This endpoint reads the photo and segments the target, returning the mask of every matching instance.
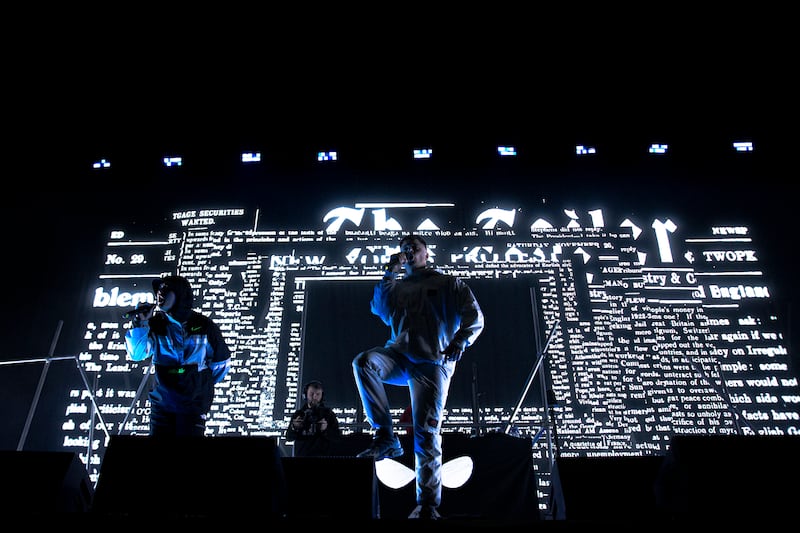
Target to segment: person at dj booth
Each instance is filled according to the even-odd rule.
[[[337,416],[332,410],[324,404],[324,387],[320,381],[314,380],[306,384],[303,388],[303,405],[292,414],[290,423],[285,433],[286,441],[294,441],[293,450],[293,456],[298,457],[324,456],[330,454],[334,445],[340,441],[342,435]]]
[[[149,394],[150,408],[150,436],[155,437],[202,437],[205,433],[207,417],[214,398],[216,384],[223,380],[229,371],[231,353],[218,325],[210,318],[192,309],[194,298],[190,282],[183,276],[166,276],[153,281],[152,285],[155,296],[155,304],[138,308],[133,311],[132,327],[125,334],[126,355],[135,362],[151,358],[155,370],[153,387]]]

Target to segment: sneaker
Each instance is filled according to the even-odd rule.
[[[412,512],[409,516],[408,519],[433,520],[438,520],[442,518],[438,511],[436,507],[427,505],[418,505]]]
[[[384,436],[376,436],[373,440],[371,446],[357,455],[358,458],[372,458],[377,461],[387,458],[394,458],[403,455],[404,451],[396,435],[392,435],[388,437]]]

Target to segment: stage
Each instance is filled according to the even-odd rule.
[[[355,454],[371,442],[368,433],[344,438],[334,457],[286,457],[272,437],[210,437],[159,441],[143,436],[114,436],[109,444],[95,488],[77,454],[65,452],[0,451],[0,459],[6,482],[1,508],[5,515],[22,523],[83,527],[149,526],[174,523],[208,525],[261,524],[296,528],[298,524],[350,525],[408,524],[407,517],[415,505],[410,435],[400,440],[407,452],[396,461],[355,458]],[[444,435],[442,520],[427,523],[426,528],[541,528],[558,530],[608,526],[618,529],[671,526],[779,522],[796,518],[792,488],[783,489],[786,483],[798,479],[797,438],[752,437],[676,438],[668,456],[559,458],[552,467],[553,510],[542,511],[531,456],[531,440],[497,433],[475,437],[457,433]]]

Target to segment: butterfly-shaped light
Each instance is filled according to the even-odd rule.
[[[377,477],[383,484],[393,489],[398,489],[412,482],[415,478],[414,470],[393,459],[386,458],[375,463]],[[442,467],[442,484],[448,488],[458,488],[464,485],[472,475],[474,465],[472,459],[467,456],[460,456],[445,462]]]

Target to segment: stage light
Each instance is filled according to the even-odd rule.
[[[242,163],[255,163],[261,161],[261,152],[245,152],[241,154],[241,159]]]
[[[660,154],[662,155],[667,153],[668,148],[668,144],[662,144],[654,143],[649,146],[648,152],[652,154]]]
[[[105,159],[102,159],[98,161],[94,163],[93,162],[92,168],[96,169],[109,168],[111,167],[111,162]]]
[[[334,161],[338,160],[338,155],[336,151],[321,151],[317,153],[317,161]]]
[[[754,148],[752,141],[737,141],[733,143],[733,148],[738,152],[752,152]]]
[[[501,157],[512,156],[516,156],[516,151],[515,147],[511,146],[498,146],[497,149],[498,153]]]
[[[583,145],[576,145],[576,154],[579,156],[585,155],[594,154],[596,153],[596,149],[593,147],[587,147]]]
[[[375,463],[376,477],[385,485],[393,489],[399,489],[415,481],[415,474],[414,470],[393,459],[386,458]],[[472,458],[468,456],[460,456],[444,462],[442,466],[442,484],[448,488],[458,488],[464,485],[472,476],[474,468],[474,463]]]
[[[182,157],[176,156],[172,156],[174,157],[164,157],[163,160],[164,166],[169,167],[178,166],[182,166]]]
[[[497,146],[497,153],[500,154],[500,157],[512,157],[517,155],[517,149],[512,146]]]
[[[429,149],[413,149],[413,159],[430,159],[432,156],[432,149],[428,148]]]

